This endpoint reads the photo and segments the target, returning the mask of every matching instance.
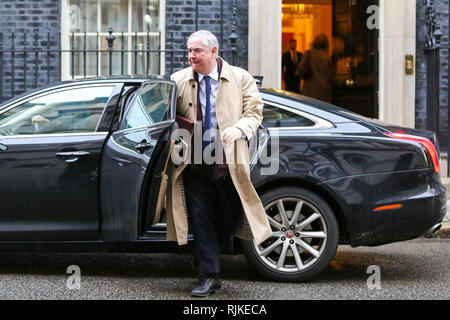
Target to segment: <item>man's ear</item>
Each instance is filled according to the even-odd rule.
[[[215,45],[212,49],[212,53],[217,56],[218,49]]]

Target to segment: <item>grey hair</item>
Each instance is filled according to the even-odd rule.
[[[187,41],[188,43],[191,38],[198,38],[202,40],[203,44],[209,48],[211,51],[213,47],[217,47],[218,50],[219,48],[219,44],[217,39],[215,35],[209,31],[207,30],[200,30],[191,34],[188,39]]]

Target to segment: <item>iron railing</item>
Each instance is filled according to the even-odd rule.
[[[63,69],[70,71],[65,75],[65,79],[83,78],[89,76],[109,76],[138,74],[138,56],[145,56],[145,69],[139,74],[162,74],[160,67],[156,70],[151,68],[153,59],[157,59],[164,64],[165,74],[171,74],[179,68],[188,66],[187,50],[175,49],[175,44],[173,32],[168,32],[165,36],[165,47],[161,48],[161,33],[143,32],[132,34],[133,42],[131,49],[124,47],[125,32],[116,32],[110,28],[107,34],[95,33],[96,44],[95,48],[88,48],[87,41],[88,33],[69,33],[69,45],[67,50],[62,50],[61,33],[48,33],[44,35],[37,30],[33,34],[13,32],[8,34],[0,32],[0,103],[21,93],[61,80]],[[218,35],[220,55],[228,55],[233,65],[237,65],[237,45],[238,37],[236,30],[237,0],[232,0],[232,10],[231,33],[228,37],[229,41],[225,47],[224,24],[224,0],[221,0],[220,15],[220,31]],[[192,31],[198,30],[199,24],[199,0],[195,0],[195,24]],[[96,63],[94,72],[88,69],[88,55],[95,56]],[[99,65],[100,55],[107,56],[107,72]],[[137,43],[138,35],[147,39],[141,49]],[[125,67],[126,57],[131,58],[132,63],[131,71]],[[108,47],[102,49],[99,45],[100,40],[105,40]],[[149,38],[157,36],[157,45],[153,45]],[[113,58],[119,57],[120,68],[114,63]],[[115,42],[120,41],[120,48],[114,48]],[[178,60],[183,57],[181,65]],[[75,41],[76,37],[82,41]],[[61,65],[66,63],[71,65]]]
[[[437,136],[441,138],[440,144],[447,153],[447,176],[450,176],[450,131],[449,127],[450,117],[450,86],[447,81],[447,124],[445,133],[441,133],[441,103],[440,99],[441,87],[441,55],[444,50],[449,51],[450,47],[442,45],[441,41],[443,34],[437,21],[437,12],[432,0],[425,0],[426,8],[426,25],[427,31],[425,45],[425,51],[427,67],[427,98],[426,129],[434,131]],[[448,65],[450,68],[450,52],[448,52]],[[449,26],[450,24],[450,7],[449,9]],[[450,72],[449,67],[447,72]]]

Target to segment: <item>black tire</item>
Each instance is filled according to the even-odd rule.
[[[296,224],[299,228],[291,229],[294,233],[278,228],[287,226],[281,222],[277,225],[272,221],[271,226],[275,236],[256,246],[254,241],[241,240],[245,256],[250,264],[262,275],[271,280],[283,282],[300,282],[309,280],[316,276],[326,268],[335,255],[339,239],[339,230],[337,221],[331,208],[320,196],[303,188],[297,187],[283,187],[268,191],[261,195],[261,199],[266,211],[267,215],[277,222],[282,221],[280,212],[284,210],[288,222],[293,222],[295,212],[299,211]],[[313,222],[302,226],[302,222],[309,220]],[[298,249],[298,256],[294,252],[294,248]],[[310,235],[315,237],[308,238],[304,235]],[[280,259],[283,255],[285,259]]]

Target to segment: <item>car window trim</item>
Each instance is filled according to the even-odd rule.
[[[69,86],[64,87],[46,91],[39,94],[29,96],[19,101],[4,109],[0,110],[0,115],[16,107],[35,99],[48,95],[64,91],[71,90],[96,87],[107,87],[111,86],[113,88],[111,93],[104,107],[101,115],[94,131],[84,132],[60,133],[35,134],[17,135],[12,135],[4,136],[0,135],[0,139],[9,138],[21,137],[42,136],[57,136],[76,135],[80,135],[93,134],[97,132],[98,126],[103,116],[107,106],[111,98],[111,95],[118,86],[123,87],[124,83],[122,82],[104,82],[106,83],[82,84],[76,84]],[[97,133],[102,134],[104,132],[99,132]]]
[[[123,85],[123,83],[111,82],[106,82],[108,83],[88,84],[75,84],[71,86],[64,87],[46,91],[37,94],[32,96],[29,96],[5,108],[0,110],[0,115],[12,109],[17,106],[30,101],[31,100],[42,97],[43,96],[64,91],[88,87],[93,87],[112,86],[114,87],[118,85]]]
[[[90,135],[88,136],[97,135],[107,135],[110,133],[106,131],[98,132],[93,131],[91,132],[85,132],[65,133],[58,133],[38,134],[34,134],[14,135],[0,136],[0,140],[8,139],[27,138],[37,138],[56,137],[79,136],[85,136]]]
[[[297,130],[311,130],[330,129],[334,127],[332,123],[324,119],[310,114],[303,111],[280,104],[264,100],[263,99],[264,104],[290,112],[306,118],[316,124],[314,126],[298,127],[268,127],[268,129],[272,131],[276,130],[280,131]]]
[[[155,129],[159,129],[159,127],[164,128],[170,125],[176,121],[174,120],[164,120],[166,121],[157,122],[150,124],[142,126],[130,128],[123,129],[115,131],[114,130],[114,134],[120,134],[125,133],[129,131],[144,129],[148,129],[151,130]]]

